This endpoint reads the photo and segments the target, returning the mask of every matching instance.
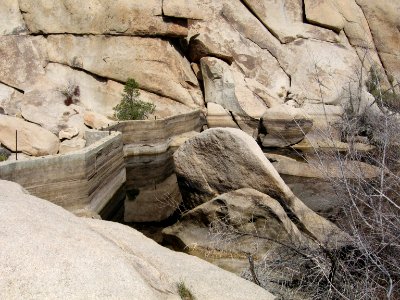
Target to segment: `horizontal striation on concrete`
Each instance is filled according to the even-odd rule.
[[[122,134],[115,132],[103,132],[97,137],[100,139],[84,149],[63,155],[55,155],[43,157],[39,157],[31,160],[4,162],[0,164],[0,179],[9,180],[19,183],[31,193],[36,196],[46,199],[71,211],[87,208],[99,213],[125,182],[126,178],[123,153]]]
[[[122,132],[123,140],[124,145],[152,145],[161,144],[178,135],[192,131],[200,131],[202,125],[200,119],[200,110],[195,110],[185,114],[176,115],[168,118],[153,120],[143,120],[121,121],[103,129],[105,130],[118,131]]]
[[[122,121],[103,129],[110,131],[120,131],[123,137],[126,172],[126,187],[127,195],[124,207],[124,222],[146,222],[161,221],[167,218],[175,211],[182,200],[174,171],[173,153],[176,148],[188,138],[200,132],[202,126],[200,109],[188,113],[173,116],[166,119]]]

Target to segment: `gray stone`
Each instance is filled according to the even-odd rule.
[[[265,157],[262,151],[252,137],[237,129],[229,128],[216,128],[207,130],[183,144],[174,154],[175,169],[182,195],[185,208],[190,209],[208,201],[218,195],[231,191],[243,188],[252,188],[266,194],[279,201],[286,211],[290,211],[303,225],[305,230],[327,247],[335,247],[348,242],[348,236],[327,220],[320,217],[300,201],[287,186],[273,166]]]
[[[85,298],[89,295],[94,298],[103,299],[111,297],[121,299],[180,299],[177,289],[177,284],[182,281],[197,299],[275,299],[270,293],[252,283],[197,258],[186,254],[174,252],[159,245],[135,230],[121,224],[86,218],[79,218],[59,207],[48,202],[29,195],[17,184],[0,180],[0,206],[2,241],[0,248],[0,293],[10,299],[25,298],[65,298],[65,294],[72,298]]]
[[[245,113],[239,104],[235,94],[235,84],[233,75],[227,63],[219,59],[211,57],[205,57],[200,60],[205,90],[205,99],[206,103],[212,102],[220,105],[229,111],[237,113],[241,115]]]

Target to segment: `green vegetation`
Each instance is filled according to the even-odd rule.
[[[129,78],[126,83],[124,88],[124,92],[122,95],[122,100],[118,105],[113,108],[115,112],[114,115],[118,120],[142,120],[148,118],[149,114],[153,113],[155,109],[155,104],[145,102],[138,99],[140,94],[139,89],[139,85],[133,78]]]
[[[1,153],[0,154],[0,162],[5,161],[8,159],[6,155]]]
[[[366,83],[367,88],[370,94],[372,94],[377,101],[377,105],[382,108],[383,106],[393,112],[400,113],[400,95],[396,93],[396,84],[393,77],[389,75],[388,77],[390,88],[385,90],[381,85],[382,77],[374,67],[371,67],[369,73],[368,79]]]
[[[185,285],[183,281],[180,281],[177,285],[178,293],[182,300],[194,300],[195,298],[190,291]]]

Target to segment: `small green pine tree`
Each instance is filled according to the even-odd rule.
[[[115,112],[114,114],[117,120],[142,120],[148,117],[148,115],[154,112],[155,108],[155,104],[145,102],[138,99],[140,93],[139,89],[139,85],[133,78],[128,78],[128,79],[124,87],[124,91],[121,102],[113,108]]]

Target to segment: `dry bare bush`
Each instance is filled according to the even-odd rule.
[[[210,233],[214,236],[216,245],[228,247],[242,236],[251,236],[254,240],[254,249],[266,239],[275,246],[255,264],[251,258],[255,253],[247,253],[249,260],[249,270],[243,273],[244,277],[264,287],[282,299],[400,299],[400,293],[400,121],[399,114],[400,98],[391,79],[389,88],[384,88],[380,81],[381,76],[375,68],[365,69],[363,60],[359,71],[345,92],[347,99],[341,120],[319,133],[322,140],[333,146],[330,150],[314,147],[310,163],[326,174],[326,178],[335,190],[340,209],[334,220],[339,227],[351,235],[353,242],[351,246],[335,251],[329,251],[321,245],[318,249],[299,248],[289,241],[285,243],[269,238],[255,228],[244,230],[236,226],[232,226],[232,220],[219,220],[210,225]],[[361,161],[374,165],[379,172],[372,179],[370,174],[365,174],[362,168],[347,168],[349,161]],[[359,150],[356,144],[360,141],[366,142],[374,146],[372,151]],[[331,177],[329,169],[333,162],[341,176]],[[334,148],[338,142],[347,143],[348,149]],[[338,140],[337,131],[341,134]]]

